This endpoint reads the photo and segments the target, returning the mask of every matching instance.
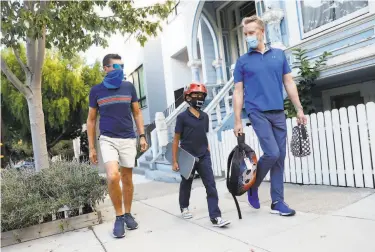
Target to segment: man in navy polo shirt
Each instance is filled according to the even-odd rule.
[[[179,197],[180,210],[183,218],[188,219],[193,217],[189,210],[189,203],[194,173],[195,169],[198,172],[206,189],[207,199],[209,214],[213,226],[218,227],[222,227],[230,224],[230,221],[223,220],[221,217],[221,212],[218,205],[218,195],[212,167],[209,148],[208,144],[207,133],[209,130],[209,119],[207,114],[201,110],[207,93],[206,87],[202,84],[192,83],[184,93],[184,99],[191,106],[185,111],[178,115],[176,123],[172,152],[173,156],[173,170],[177,172],[179,168],[177,156],[179,142],[182,148],[199,159],[195,166],[191,176],[187,181],[183,176],[181,176],[182,180],[180,184]]]
[[[138,224],[131,214],[131,207],[133,195],[132,169],[135,164],[135,160],[137,152],[136,147],[136,136],[133,127],[132,113],[135,120],[140,138],[141,151],[145,151],[147,148],[144,132],[143,119],[134,85],[128,81],[124,81],[123,64],[119,55],[115,54],[107,54],[103,60],[103,67],[107,74],[102,83],[92,87],[90,91],[89,100],[89,110],[87,122],[87,130],[89,146],[90,159],[92,163],[97,164],[97,155],[95,147],[95,133],[97,113],[99,112],[100,116],[99,126],[100,132],[100,136],[99,141],[103,160],[106,169],[109,193],[111,199],[116,213],[116,218],[113,231],[113,235],[117,238],[121,238],[125,236],[125,224],[127,229],[134,229],[138,228]],[[125,215],[122,205],[124,198]],[[122,182],[122,192],[120,185],[120,179]]]
[[[254,16],[243,19],[243,30],[248,46],[248,52],[240,57],[237,61],[234,72],[234,81],[235,85],[234,98],[235,127],[234,129],[236,136],[244,131],[241,120],[241,113],[244,101],[245,99],[245,110],[248,115],[254,130],[258,138],[264,154],[259,160],[256,181],[253,187],[248,190],[248,200],[250,205],[256,209],[260,209],[260,204],[258,196],[258,188],[266,175],[270,170],[271,180],[271,213],[275,213],[284,216],[292,216],[296,212],[288,206],[284,201],[284,187],[283,183],[284,161],[286,153],[286,139],[287,135],[286,122],[284,111],[283,84],[289,97],[296,109],[298,123],[306,124],[306,119],[299,98],[297,89],[292,77],[290,68],[287,61],[283,50],[269,47],[264,44],[264,23],[257,16]]]

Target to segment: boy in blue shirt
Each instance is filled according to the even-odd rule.
[[[190,106],[187,110],[178,115],[175,130],[175,135],[173,145],[173,170],[177,172],[179,168],[177,156],[179,142],[182,148],[199,159],[195,166],[191,176],[187,181],[183,176],[180,184],[179,199],[180,210],[183,218],[188,219],[192,218],[192,215],[189,211],[189,202],[194,173],[196,171],[198,172],[206,189],[209,214],[212,224],[217,227],[222,227],[230,224],[230,221],[223,220],[221,217],[221,212],[218,205],[218,195],[215,181],[213,173],[207,136],[206,135],[209,129],[209,119],[207,114],[201,110],[207,93],[206,87],[202,84],[198,84],[192,83],[184,93],[184,99]]]

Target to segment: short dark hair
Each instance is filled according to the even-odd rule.
[[[103,59],[103,66],[106,66],[110,64],[110,60],[113,59],[117,59],[121,60],[121,56],[117,54],[107,54]]]

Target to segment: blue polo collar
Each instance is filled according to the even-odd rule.
[[[264,52],[265,54],[268,50],[269,51],[273,49],[268,42],[266,45],[265,43],[265,52]],[[254,49],[250,48],[248,52],[249,54],[253,52],[257,52],[257,53],[259,52]]]
[[[202,111],[199,111],[199,117],[198,118],[190,111],[189,106],[186,111],[187,111],[188,115],[196,119],[200,119],[199,120],[203,119]]]

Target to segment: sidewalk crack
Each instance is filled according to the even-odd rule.
[[[104,252],[108,252],[105,247],[104,245],[97,235],[93,228],[93,227],[90,226],[89,228],[93,233],[96,238],[101,245],[104,251]]]
[[[194,225],[205,229],[211,232],[213,232],[219,235],[226,237],[230,239],[235,240],[244,244],[252,247],[255,249],[260,249],[266,252],[271,252],[271,251],[253,244],[251,244],[247,242],[237,238],[227,235],[211,229],[207,227],[191,221],[180,218],[177,216],[167,211],[154,206],[141,201],[139,201],[139,202],[152,208],[156,209],[174,217],[186,222],[190,223]]]
[[[334,217],[339,217],[348,218],[361,220],[370,221],[375,221],[374,219],[360,217],[352,216],[345,215],[335,214],[330,215]]]

